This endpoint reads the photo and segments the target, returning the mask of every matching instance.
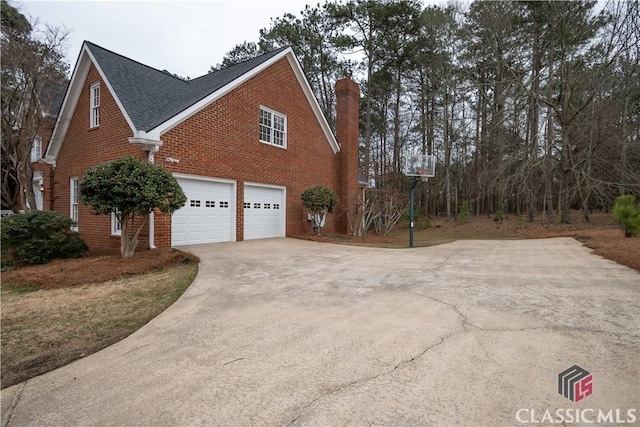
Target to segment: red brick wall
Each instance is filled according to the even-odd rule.
[[[287,60],[282,59],[161,136],[163,145],[155,156],[155,162],[172,172],[235,180],[237,184],[236,239],[243,240],[243,198],[245,181],[286,187],[286,236],[311,232],[301,201],[301,192],[312,186],[322,184],[332,188],[341,198],[348,187],[341,184],[344,179],[353,179],[357,191],[357,115],[355,119],[356,128],[355,151],[348,151],[345,159],[334,153],[321,128]],[[100,79],[93,65],[90,70],[57,160],[55,175],[53,205],[56,211],[69,215],[69,180],[71,176],[81,176],[90,166],[125,155],[134,155],[145,158],[147,154],[128,142],[132,132],[103,81],[101,81],[100,128],[89,129],[89,86]],[[110,216],[92,216],[90,208],[80,205],[79,230],[92,249],[119,248],[119,237],[110,236]],[[259,109],[261,105],[287,116],[287,149],[281,148],[259,142]],[[169,215],[155,212],[155,245],[160,249],[171,245],[171,223]],[[341,210],[327,220],[326,232],[346,232],[346,221],[340,218]],[[140,237],[139,249],[147,248],[147,233]],[[179,160],[178,164],[169,164],[164,161],[168,156]],[[356,170],[346,172],[348,163]]]
[[[173,172],[237,180],[236,239],[243,240],[243,204],[244,182],[254,182],[287,187],[286,216],[286,236],[311,232],[301,202],[301,193],[311,186],[323,184],[338,192],[335,178],[338,174],[338,156],[334,154],[287,60],[282,59],[160,137],[164,144],[156,156],[156,162],[161,163],[168,157],[179,159],[179,163],[166,166]],[[261,143],[259,139],[259,109],[261,105],[287,116],[287,149]],[[170,236],[170,224],[166,217],[158,215],[156,229],[161,228],[165,234]],[[335,232],[336,217],[330,217],[325,231]]]
[[[66,215],[70,215],[70,178],[74,176],[81,178],[89,167],[125,155],[133,155],[146,159],[146,154],[140,148],[129,143],[127,139],[133,136],[132,131],[93,64],[89,71],[58,156],[54,173],[53,209]],[[89,207],[80,204],[78,226],[80,233],[92,250],[119,250],[120,240],[118,236],[111,236],[111,219],[109,215],[93,215]],[[100,126],[90,129],[89,124],[90,85],[100,80]],[[145,226],[144,235],[140,237],[139,249],[147,248],[148,228]]]

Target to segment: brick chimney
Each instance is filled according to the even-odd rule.
[[[360,92],[359,86],[349,78],[344,78],[336,82],[335,90],[337,103],[336,108],[336,138],[340,145],[338,182],[336,186],[341,204],[346,207],[349,213],[353,212],[354,205],[359,196],[359,114]],[[337,215],[337,232],[350,233],[347,215]]]

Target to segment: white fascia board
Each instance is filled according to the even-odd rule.
[[[85,80],[90,66],[90,60],[86,54],[87,49],[84,43],[77,61],[65,94],[62,105],[58,114],[55,125],[44,156],[45,162],[54,164],[59,152],[62,140],[66,134],[73,113],[82,89],[82,84]]]
[[[312,109],[329,142],[334,153],[341,151],[339,145],[328,123],[306,78],[298,61],[290,47],[287,51],[287,58]]]
[[[84,42],[76,66],[73,73],[52,133],[44,158],[46,162],[54,165],[60,150],[62,142],[67,132],[69,124],[74,113],[90,68],[91,62],[95,66],[132,130],[135,136],[136,130],[129,116],[126,112],[106,77],[85,43]]]
[[[204,108],[228,93],[240,85],[285,56],[286,50],[278,54],[229,83],[171,118],[163,123],[147,132],[154,135],[162,135],[175,127]]]
[[[334,153],[340,151],[339,146],[327,122],[296,58],[291,48],[288,48],[226,85],[211,94],[180,113],[149,131],[147,133],[159,136],[167,132],[212,103],[283,58],[286,57],[292,68],[296,77],[316,116]]]

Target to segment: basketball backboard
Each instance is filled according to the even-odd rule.
[[[408,154],[405,170],[405,175],[410,176],[414,176],[431,177],[435,176],[435,167],[436,159],[434,155]]]

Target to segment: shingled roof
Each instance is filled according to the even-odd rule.
[[[139,130],[148,131],[183,111],[222,87],[230,83],[286,49],[282,48],[218,71],[210,73],[189,81],[183,80],[166,72],[155,69],[101,47],[85,40],[87,47],[95,59],[134,125]]]
[[[286,58],[320,125],[334,152],[338,152],[340,148],[304,74],[290,47],[282,48],[218,71],[187,81],[174,76],[166,71],[161,71],[140,63],[85,40],[81,50],[56,121],[54,129],[44,157],[45,161],[55,165],[56,160],[83,89],[84,81],[91,66],[95,65],[107,84],[132,131],[132,139],[159,142],[162,134],[188,117],[261,71],[280,58]]]

